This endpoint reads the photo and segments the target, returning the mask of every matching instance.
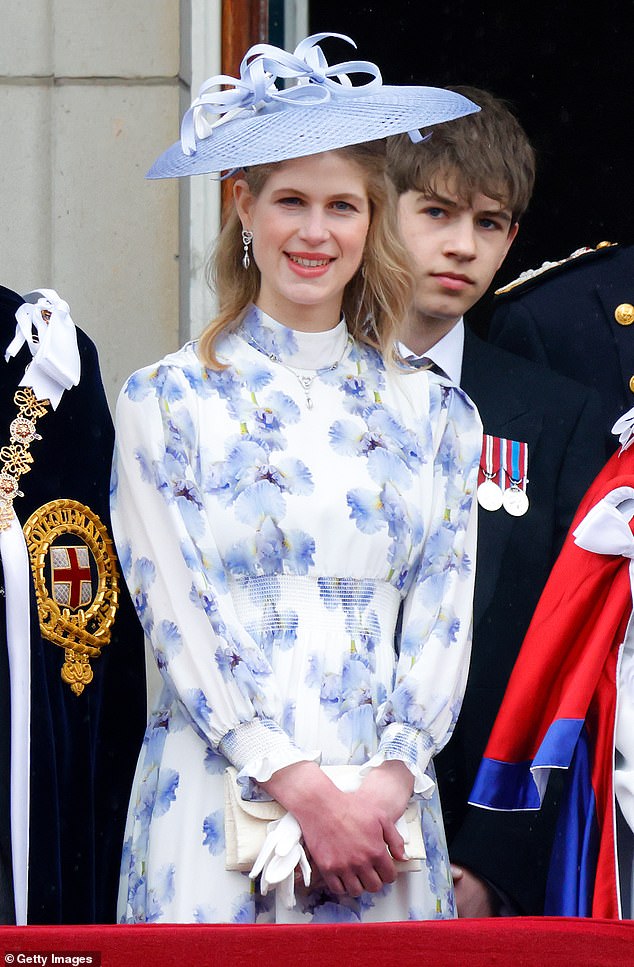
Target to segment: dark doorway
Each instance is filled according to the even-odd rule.
[[[576,0],[501,0],[485,2],[470,0],[393,0],[343,3],[339,0],[313,0],[310,10],[310,32],[333,31],[350,35],[358,45],[357,57],[378,63],[386,83],[417,83],[441,86],[464,83],[484,87],[509,101],[533,142],[538,154],[538,177],[534,197],[517,240],[502,269],[498,283],[508,282],[522,270],[565,257],[575,249],[605,240],[634,243],[632,124],[634,120],[634,0],[609,0],[588,6]],[[329,62],[355,57],[352,48],[335,40],[323,42]],[[471,322],[478,330],[485,331],[490,300],[483,300]]]

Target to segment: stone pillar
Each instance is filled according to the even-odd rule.
[[[0,126],[3,149],[0,170],[0,283],[21,292],[39,286],[54,287],[70,305],[74,321],[89,333],[98,346],[106,390],[112,404],[127,374],[178,346],[180,342],[179,187],[175,181],[147,182],[143,176],[158,153],[177,139],[182,99],[189,99],[189,86],[181,77],[181,12],[178,0],[22,0],[4,5],[0,38]]]

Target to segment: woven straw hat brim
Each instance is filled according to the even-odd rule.
[[[430,87],[384,86],[378,92],[356,97],[335,98],[318,104],[290,107],[274,102],[256,113],[242,115],[215,128],[208,138],[198,140],[195,155],[184,154],[180,140],[159,156],[147,174],[147,178],[154,179],[220,172],[305,156],[377,139],[416,129],[422,129],[472,113],[480,109],[474,103],[456,92]]]

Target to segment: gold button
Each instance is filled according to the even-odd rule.
[[[633,375],[630,379],[629,383],[629,387],[632,392],[634,393],[634,377]]]
[[[615,319],[617,323],[623,326],[628,326],[634,323],[634,305],[627,303],[623,303],[616,307],[614,314]]]

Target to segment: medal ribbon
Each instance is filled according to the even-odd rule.
[[[478,485],[487,480],[490,480],[502,487],[503,482],[503,446],[506,441],[489,434],[483,434],[483,446],[478,478]]]
[[[504,440],[504,467],[510,486],[515,489],[520,489],[526,492],[528,460],[528,446],[525,442],[510,440]]]

